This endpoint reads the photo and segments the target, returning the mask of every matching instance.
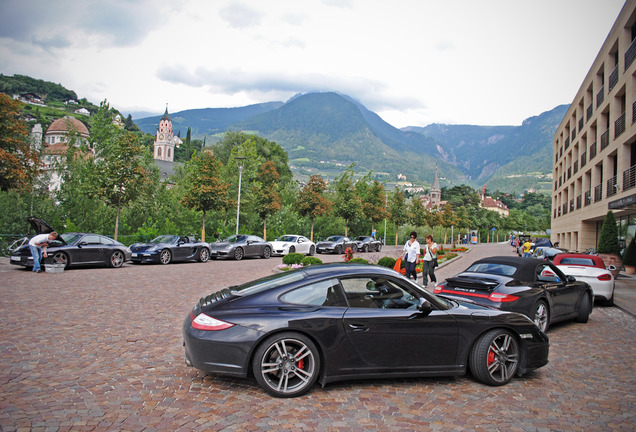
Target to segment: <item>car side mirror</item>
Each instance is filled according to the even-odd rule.
[[[566,277],[566,282],[569,283],[576,282],[576,278],[573,276],[569,275],[567,276]]]
[[[424,298],[420,298],[419,301],[418,309],[424,316],[428,316],[432,311],[432,305]]]

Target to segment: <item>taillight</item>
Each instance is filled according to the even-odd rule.
[[[512,295],[508,294],[498,293],[492,292],[488,297],[489,300],[495,302],[512,302],[517,300],[520,298],[517,296]]]
[[[434,289],[434,293],[441,293],[443,289],[443,285],[436,285]]]
[[[213,331],[217,331],[227,329],[235,325],[209,316],[203,313],[202,313],[194,317],[191,324],[193,328],[200,330]],[[191,320],[194,316],[191,312]]]
[[[612,278],[611,274],[607,273],[608,274],[603,274],[598,276],[597,279],[601,281],[610,281]]]

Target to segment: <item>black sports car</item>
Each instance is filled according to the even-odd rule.
[[[548,361],[549,343],[547,337],[525,316],[484,307],[471,302],[447,300],[428,292],[391,269],[376,266],[348,264],[327,264],[307,267],[296,271],[281,273],[217,291],[199,300],[183,322],[183,330],[186,364],[210,373],[240,377],[253,373],[260,386],[273,396],[294,397],[307,392],[317,380],[323,385],[333,381],[376,377],[402,377],[464,375],[469,369],[477,380],[489,385],[504,385],[514,377],[544,366]]]
[[[148,262],[166,264],[173,262],[194,260],[202,262],[207,262],[210,256],[210,248],[208,243],[194,241],[187,236],[167,235],[162,235],[157,237],[148,243],[135,243],[130,246],[132,254],[131,262],[136,263]]]
[[[47,258],[43,259],[43,264],[64,264],[65,268],[78,266],[103,265],[117,268],[122,266],[124,262],[131,259],[131,252],[128,247],[108,237],[97,234],[69,232],[59,235],[57,239],[51,242],[47,249]],[[33,267],[33,260],[29,246],[25,245],[19,248],[10,255],[10,263],[27,267]],[[54,231],[46,222],[36,217],[28,217],[29,221],[38,234],[50,233]]]
[[[586,282],[576,281],[573,277],[564,275],[553,263],[541,259],[499,256],[482,259],[475,262],[463,272],[437,285],[434,292],[446,296],[451,295],[455,298],[470,299],[477,303],[503,310],[518,312],[530,317],[542,331],[546,331],[551,323],[572,319],[583,323],[587,322],[593,306],[593,290]]]
[[[229,236],[225,241],[210,243],[211,253],[211,259],[215,259],[219,257],[226,257],[233,258],[237,260],[241,260],[245,257],[261,257],[267,259],[271,257],[273,248],[271,244],[258,236],[248,235],[243,235],[242,234]]]
[[[318,242],[316,245],[316,253],[332,253],[337,254],[344,253],[345,250],[350,247],[354,253],[358,250],[356,242],[347,237],[343,236],[335,235],[337,236],[329,236],[326,240]]]
[[[358,251],[365,252],[369,252],[373,251],[380,252],[382,247],[382,242],[379,240],[377,240],[370,236],[359,236],[354,239]]]

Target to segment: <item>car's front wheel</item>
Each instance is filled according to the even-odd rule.
[[[309,256],[313,256],[314,255],[316,251],[315,246],[311,245],[313,246],[310,246],[309,252],[308,254]]]
[[[283,398],[299,396],[308,391],[317,380],[320,368],[320,357],[317,347],[309,338],[299,333],[288,332],[274,335],[264,341],[257,349],[252,361],[252,367],[256,380],[265,391],[274,396]]]
[[[380,252],[382,248],[382,245],[380,244],[378,244],[376,250],[378,252]]]
[[[237,247],[234,252],[234,257],[237,261],[242,259],[244,256],[244,252],[242,248],[238,247]]]
[[[271,248],[269,246],[265,246],[263,250],[263,258],[268,259],[271,257]]]
[[[363,254],[364,253],[368,252],[369,248],[368,245],[363,245],[362,250]]]
[[[69,259],[67,254],[63,252],[55,252],[53,256],[53,263],[58,264],[63,264],[65,268],[69,268]]]
[[[516,339],[508,330],[500,329],[496,329],[490,331],[479,338],[472,349],[470,355],[470,369],[473,375],[481,382],[488,385],[497,386],[506,384],[510,381],[517,371],[519,364],[520,355],[518,343]]]
[[[547,305],[544,300],[539,300],[535,305],[532,319],[535,324],[541,331],[546,332],[549,326],[549,310]]]
[[[199,251],[198,261],[202,262],[206,262],[208,261],[210,257],[210,253],[208,249],[205,247],[204,247]]]
[[[589,319],[589,315],[591,314],[593,305],[591,297],[588,293],[584,293],[581,302],[579,312],[577,317],[576,322],[583,323],[587,323]]]
[[[337,254],[341,254],[342,252],[342,247],[339,245],[337,245],[334,249],[334,253]]]
[[[123,263],[125,262],[125,258],[124,254],[120,251],[114,251],[111,255],[109,261],[109,263],[110,267],[114,268],[118,268],[122,267]]]
[[[297,252],[296,251],[295,246],[290,246],[289,251],[290,254],[293,253]]]
[[[166,249],[164,249],[160,254],[160,263],[165,265],[170,263],[172,259],[172,256],[170,250]]]

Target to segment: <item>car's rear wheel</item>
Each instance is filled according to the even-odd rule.
[[[208,249],[205,247],[204,247],[199,251],[198,261],[202,262],[206,262],[208,261],[210,257],[210,253]]]
[[[269,246],[265,246],[263,250],[263,258],[268,259],[271,257],[271,248]]]
[[[235,249],[234,253],[234,257],[237,261],[242,259],[244,256],[244,252],[242,248],[239,247]]]
[[[252,363],[252,367],[256,380],[265,391],[274,396],[284,398],[302,395],[312,387],[318,378],[320,367],[320,357],[317,347],[309,338],[301,334],[288,332],[274,335],[264,341],[256,351]]]
[[[473,375],[482,383],[494,386],[504,385],[510,381],[517,371],[520,357],[519,346],[517,340],[508,330],[500,329],[496,329],[490,331],[479,338],[473,347],[470,354],[470,369]]]
[[[602,299],[600,303],[603,306],[610,307],[614,305],[614,296],[615,286],[613,286],[611,295],[609,299]]]
[[[170,263],[172,259],[172,255],[170,251],[171,250],[165,249],[160,253],[160,263],[165,265]]]
[[[68,268],[69,264],[69,259],[67,254],[63,252],[55,252],[53,256],[53,263],[58,264],[63,264],[65,268]]]
[[[316,250],[315,251],[315,246],[311,245],[313,246],[310,246],[309,252],[308,254],[309,256],[313,256],[314,255]]]
[[[352,252],[355,253],[356,253],[358,249],[357,247],[358,246],[354,244],[354,245],[351,246]]]
[[[368,245],[364,245],[362,248],[362,252],[364,253],[368,252],[369,248],[368,249]]]
[[[533,315],[532,319],[535,324],[541,331],[546,332],[549,326],[549,310],[547,304],[542,299],[535,304],[533,311]]]
[[[114,268],[118,268],[122,267],[123,263],[125,262],[125,258],[124,254],[120,251],[117,250],[112,253],[110,257],[109,262],[110,267]]]
[[[581,302],[579,312],[577,317],[576,322],[583,323],[587,323],[589,319],[589,315],[591,314],[593,305],[590,294],[584,292]]]
[[[382,245],[380,244],[378,244],[376,250],[378,252],[380,252],[382,248]]]

